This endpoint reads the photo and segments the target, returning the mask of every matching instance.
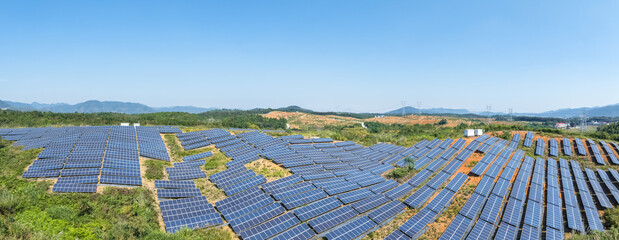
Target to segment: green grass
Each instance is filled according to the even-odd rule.
[[[145,161],[146,170],[145,171],[145,177],[150,180],[161,179],[165,178],[164,177],[164,168],[172,165],[170,163],[158,160],[150,160],[150,159]]]
[[[49,193],[51,181],[36,181],[23,179],[19,177],[40,151],[36,150],[19,151],[19,148],[10,146],[10,142],[1,140],[0,145],[0,181],[0,239],[231,239],[230,233],[220,228],[213,228],[202,230],[185,230],[175,234],[168,234],[162,231],[158,223],[157,208],[153,193],[143,187],[131,188],[105,188],[103,194],[67,193]]]

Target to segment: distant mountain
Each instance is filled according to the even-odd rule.
[[[596,107],[572,108],[554,110],[540,113],[513,113],[513,115],[518,116],[550,117],[557,118],[568,118],[579,117],[584,112],[587,117],[619,117],[619,104],[615,104],[606,106]],[[482,116],[487,114],[484,112],[472,112],[465,109],[434,108],[428,109],[420,109],[408,106],[407,107],[401,108],[385,113],[391,115],[398,115],[403,113],[408,114],[422,113],[429,114],[477,114]],[[492,112],[491,115],[505,115],[505,113],[497,112]]]
[[[469,114],[473,113],[465,109],[458,109],[440,108],[420,109],[409,106],[405,106],[407,107],[400,108],[386,113],[384,114],[393,115],[401,114],[403,113],[408,115],[413,114],[419,113],[419,112],[427,114]]]
[[[598,107],[593,107],[573,108],[561,109],[534,114],[535,116],[548,117],[556,117],[565,118],[578,117],[584,112],[587,117],[619,117],[619,104],[610,105]]]
[[[175,106],[171,107],[159,107],[154,109],[158,112],[178,112],[197,113],[201,113],[217,109],[215,108],[205,108],[190,106]]]
[[[64,103],[48,104],[37,103],[35,102],[31,104],[7,101],[0,101],[0,108],[6,108],[11,110],[26,111],[45,111],[61,113],[71,113],[75,112],[82,113],[89,113],[108,112],[134,114],[144,113],[167,112],[178,112],[199,113],[209,111],[216,108],[204,108],[189,106],[162,107],[154,108],[143,104],[137,103],[113,101],[104,101],[90,100],[85,102],[72,105]]]
[[[151,113],[156,111],[154,109],[145,105],[137,103],[124,102],[108,101],[104,101],[91,100],[73,105],[64,105],[45,108],[41,109],[53,112],[66,113],[78,112],[79,113],[93,113],[102,112],[125,113],[131,114],[146,113]]]
[[[11,105],[4,101],[1,101],[0,99],[0,109],[11,109],[12,107]]]

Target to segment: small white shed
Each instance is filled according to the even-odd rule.
[[[483,135],[483,130],[481,129],[475,129],[474,134],[476,135],[474,136],[479,136]]]
[[[133,126],[135,127],[140,126],[140,123],[134,123]]]
[[[120,123],[120,126],[130,126],[130,124],[128,123]]]
[[[474,129],[465,129],[464,132],[464,136],[467,137],[471,137],[475,136],[475,132]]]

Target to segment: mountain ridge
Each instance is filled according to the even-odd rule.
[[[30,104],[10,101],[4,101],[0,100],[0,108],[6,108],[11,110],[24,111],[39,111],[61,113],[90,113],[107,112],[133,114],[147,113],[166,112],[177,112],[200,113],[210,111],[217,108],[207,108],[191,106],[152,107],[139,103],[115,101],[106,101],[90,100],[72,105],[64,103],[45,104],[34,102]]]

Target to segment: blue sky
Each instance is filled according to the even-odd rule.
[[[0,3],[0,99],[25,102],[59,102],[76,103],[91,99],[139,102],[152,106],[192,105],[206,107],[245,108],[297,105],[320,111],[382,112],[400,107],[402,101],[414,106],[420,101],[423,107],[463,108],[481,112],[489,104],[493,111],[538,112],[560,108],[607,105],[619,102],[619,1],[439,1],[309,1],[131,1],[13,1]]]

